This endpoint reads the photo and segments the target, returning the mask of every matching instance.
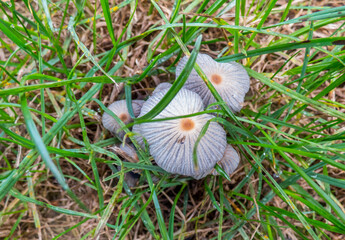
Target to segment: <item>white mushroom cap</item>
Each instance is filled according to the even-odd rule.
[[[218,163],[228,175],[232,174],[235,171],[239,164],[240,160],[240,158],[237,152],[232,146],[228,144],[225,150],[224,156],[223,157]],[[219,175],[219,173],[215,170],[213,170],[212,174],[215,175]]]
[[[145,145],[144,141],[142,137],[141,130],[141,126],[139,124],[135,124],[134,126],[133,124],[132,131],[134,133],[136,133],[136,135],[134,135],[134,137],[137,141],[139,145],[140,145],[142,149],[145,149]]]
[[[126,158],[129,162],[139,162],[139,159],[136,151],[135,150],[134,146],[132,144],[122,143],[117,146],[115,144],[115,147],[118,147],[121,151],[127,155]]]
[[[237,112],[241,110],[245,95],[249,91],[250,81],[249,76],[243,66],[235,62],[227,63],[219,63],[215,61],[209,56],[205,54],[198,54],[196,62],[200,67],[222,98],[228,105],[232,111]],[[202,98],[205,105],[206,106],[217,101],[216,100],[204,82],[194,69],[193,69],[188,78],[184,86],[186,88],[199,94]],[[176,78],[180,75],[188,60],[186,56],[181,59],[176,68]]]
[[[117,116],[126,124],[131,123],[132,119],[129,114],[127,107],[126,100],[119,100],[121,101],[116,101],[107,107],[110,110]],[[126,132],[122,131],[118,132],[120,128],[120,126],[116,120],[111,116],[107,113],[106,112],[103,114],[102,121],[103,125],[106,129],[122,138]],[[145,101],[139,100],[133,100],[132,102],[132,106],[134,114],[137,117],[144,102]]]
[[[141,134],[140,127],[141,126],[137,124],[133,126],[132,131],[132,132],[136,133],[135,138],[140,146],[144,149],[145,148],[145,144]],[[163,82],[163,83],[158,84],[155,89],[152,93],[152,95],[156,94],[156,93],[161,91],[165,89],[171,89],[169,88],[173,85],[167,82]]]
[[[145,148],[145,144],[141,134],[140,127],[140,125],[136,124],[134,126],[133,124],[132,132],[135,133],[136,133],[135,138],[136,139],[138,143],[141,147],[143,149]],[[158,84],[155,89],[152,93],[152,95],[156,94],[156,93],[161,91],[165,89],[169,90],[172,85],[173,84],[171,84],[167,82],[163,82],[163,83]]]
[[[216,163],[223,157],[226,145],[226,134],[222,127],[217,122],[211,122],[205,134],[201,139],[197,147],[198,171],[195,169],[193,161],[193,149],[197,139],[203,127],[213,116],[208,114],[193,116],[193,117],[140,124],[140,131],[143,137],[145,137],[149,145],[151,154],[158,165],[168,172],[183,175],[191,176],[198,179],[211,172]],[[199,112],[203,110],[203,104],[199,95],[188,90],[182,88],[163,111],[154,118],[155,119],[172,117],[191,114]],[[144,115],[152,109],[162,98],[169,89],[165,89],[151,96],[144,104],[139,117]]]
[[[163,82],[163,83],[158,84],[155,89],[152,93],[152,95],[162,90],[170,88],[170,87],[173,85],[167,82]]]

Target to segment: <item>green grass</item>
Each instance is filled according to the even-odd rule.
[[[82,239],[100,238],[125,239],[127,235],[149,237],[155,239],[184,239],[191,237],[214,239],[289,239],[287,233],[299,239],[331,239],[345,234],[345,216],[343,199],[345,164],[344,98],[336,93],[344,88],[345,44],[345,7],[316,7],[307,2],[287,1],[286,6],[280,7],[276,1],[178,1],[153,1],[146,3],[130,0],[114,5],[113,1],[103,0],[99,2],[62,0],[54,3],[43,0],[37,4],[26,0],[22,2],[0,0],[0,19],[1,49],[0,74],[1,78],[0,103],[0,228],[5,230],[0,237],[6,239],[26,237],[61,239],[76,237]],[[219,166],[215,166],[221,176],[213,176],[197,181],[181,176],[173,176],[152,163],[152,158],[146,150],[140,149],[129,129],[114,115],[138,149],[139,163],[125,162],[107,147],[120,141],[101,127],[100,115],[105,111],[112,91],[124,90],[116,97],[130,103],[139,91],[146,96],[145,87],[155,87],[154,79],[160,78],[172,82],[173,86],[157,106],[144,116],[135,120],[136,123],[149,122],[166,107],[187,79],[193,65],[218,101],[219,110],[204,110],[208,113],[217,112],[214,121],[221,123],[227,131],[228,142],[237,148],[241,156],[241,168],[229,177]],[[194,65],[197,54],[206,49],[215,49],[218,62],[240,61],[244,63],[254,86],[246,98],[246,106],[236,115],[226,106],[199,66]],[[124,174],[132,170],[141,170],[140,188],[129,188]],[[176,63],[184,55],[190,56],[187,66],[177,80],[173,82]],[[139,71],[133,73],[133,58],[138,48],[143,56],[138,61]],[[51,222],[54,229],[49,231],[45,225],[49,216],[46,211],[60,218]],[[276,65],[271,73],[262,66],[276,58]],[[100,45],[104,39],[109,39],[110,47],[105,48]],[[302,9],[304,14],[295,18],[290,17]],[[136,18],[144,16],[148,22],[138,22]]]

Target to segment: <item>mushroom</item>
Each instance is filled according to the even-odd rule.
[[[193,161],[193,150],[200,133],[205,124],[214,117],[208,114],[203,114],[190,117],[177,119],[143,123],[139,125],[139,131],[142,135],[147,140],[151,154],[158,165],[168,172],[183,175],[190,176],[199,179],[211,172],[217,162],[223,157],[226,146],[226,133],[218,123],[211,121],[206,132],[198,144],[196,153],[198,162],[198,169],[195,168]],[[187,115],[199,112],[203,110],[203,105],[202,100],[199,95],[186,89],[182,88],[176,95],[162,112],[157,115],[154,119],[159,119]],[[169,89],[165,89],[156,93],[147,100],[142,107],[139,117],[143,116],[148,112],[161,100]]]
[[[145,144],[140,131],[140,126],[137,124],[133,126],[132,131],[132,132],[136,133],[135,138],[140,146],[144,149],[145,148]],[[165,89],[171,89],[169,88],[173,85],[167,82],[163,82],[163,83],[158,84],[155,89],[152,93],[152,95],[156,94],[156,93],[161,91]]]
[[[228,144],[226,147],[225,152],[223,158],[216,164],[220,165],[223,169],[228,175],[232,174],[236,169],[238,167],[240,160],[240,158],[237,152],[232,146]],[[212,173],[214,175],[219,175],[219,173],[215,170],[213,170]]]
[[[158,84],[155,89],[152,93],[152,95],[162,90],[170,88],[170,87],[173,85],[167,82],[163,82],[163,83]]]
[[[112,146],[109,149],[119,156],[123,158],[123,161],[134,162],[138,162],[139,160],[136,151],[134,150],[134,146],[131,145],[126,143],[123,143]],[[124,172],[124,180],[130,188],[131,187],[135,187],[137,184],[139,180],[140,176],[140,171],[136,170],[132,171]],[[121,166],[117,166],[117,170],[121,171]]]
[[[215,61],[209,56],[205,54],[198,54],[196,62],[200,67],[212,84],[222,98],[227,104],[233,112],[237,112],[241,110],[245,95],[249,91],[250,80],[246,71],[243,66],[235,62],[225,63],[219,63]],[[216,100],[205,83],[193,68],[184,86],[186,88],[199,94],[202,98],[205,105],[206,106],[217,101]],[[180,75],[188,60],[186,56],[181,59],[176,68],[176,78]]]
[[[118,116],[123,123],[126,124],[131,123],[132,119],[129,114],[126,102],[126,100],[118,100],[120,101],[115,101],[115,102],[108,106],[108,109],[112,111],[116,116]],[[112,116],[105,112],[103,115],[102,120],[103,126],[108,130],[119,137],[119,138],[123,138],[125,134],[124,130],[120,131],[119,132],[120,126],[119,124]],[[133,100],[132,102],[132,106],[134,114],[137,117],[144,102],[145,101],[139,100]]]
[[[142,149],[145,149],[145,144],[143,139],[142,136],[140,129],[141,129],[139,124],[135,124],[134,126],[133,124],[132,131],[134,133],[135,133],[134,137]]]
[[[139,162],[139,159],[134,147],[132,144],[122,143],[118,144],[116,144],[113,146],[109,148],[116,153],[116,154],[121,156],[121,157],[129,162],[135,162],[133,163]]]

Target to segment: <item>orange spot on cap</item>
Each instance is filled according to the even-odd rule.
[[[188,131],[192,130],[195,126],[195,122],[192,119],[188,118],[184,118],[186,119],[182,119],[180,123],[181,129],[184,131]]]
[[[222,81],[222,77],[221,76],[217,74],[213,74],[211,77],[211,81],[212,83],[217,85],[221,83]]]
[[[120,120],[124,122],[128,121],[129,117],[128,114],[124,113],[123,113],[119,115],[119,118],[122,119]]]

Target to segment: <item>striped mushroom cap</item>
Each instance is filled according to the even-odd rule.
[[[110,110],[117,116],[121,119],[124,124],[129,124],[132,120],[128,112],[127,105],[125,100],[119,100],[121,101],[116,101],[107,107]],[[111,116],[107,113],[105,112],[103,115],[102,120],[103,126],[108,130],[119,137],[119,138],[123,138],[126,132],[122,131],[117,132],[120,128],[120,126],[116,120]],[[132,101],[132,105],[133,111],[135,116],[139,116],[140,110],[144,102],[145,101],[139,100],[134,100]]]
[[[163,83],[158,84],[155,89],[152,93],[152,95],[160,91],[166,89],[168,89],[173,85],[167,82],[163,82]]]
[[[134,133],[136,133],[136,135],[134,135],[134,137],[137,141],[139,145],[140,145],[142,149],[145,149],[145,145],[144,141],[142,137],[141,129],[141,125],[139,124],[135,124],[134,126],[133,124],[132,131]]]
[[[113,147],[120,149],[121,153],[123,153],[123,157],[124,157],[129,161],[139,162],[139,159],[134,147],[133,144],[122,143],[117,145],[116,145]],[[128,156],[125,156],[126,155]]]
[[[226,145],[226,134],[222,127],[217,122],[211,122],[205,134],[201,139],[197,148],[198,170],[195,169],[193,162],[193,149],[197,139],[203,127],[213,116],[208,114],[203,114],[196,116],[185,118],[140,124],[140,131],[143,137],[145,137],[149,146],[151,155],[153,156],[157,164],[165,170],[172,173],[189,176],[199,179],[208,174],[219,160],[223,157]],[[203,110],[203,104],[199,95],[188,90],[182,88],[163,111],[153,119],[173,117],[191,114],[199,112]],[[162,98],[169,89],[165,89],[151,96],[144,104],[139,117],[150,111]]]
[[[198,54],[196,62],[206,75],[224,101],[226,102],[232,111],[237,112],[241,110],[245,95],[249,91],[250,80],[246,71],[243,66],[235,62],[225,63],[219,63],[215,61],[209,56],[205,54]],[[186,82],[184,87],[199,94],[202,98],[205,105],[206,106],[217,101],[216,100],[204,82],[194,69],[193,69]],[[180,75],[188,60],[186,56],[181,59],[176,68],[176,78]]]
[[[140,125],[137,125],[137,124],[133,126],[132,131],[132,132],[136,133],[135,138],[140,146],[141,146],[143,150],[145,148],[145,144],[140,131]],[[155,89],[152,93],[152,95],[156,94],[156,93],[161,91],[165,89],[171,89],[169,88],[173,85],[167,82],[163,82],[163,83],[158,84]]]
[[[223,157],[218,163],[228,175],[232,174],[235,171],[239,164],[240,160],[240,158],[237,152],[232,146],[228,144],[225,150],[224,156]],[[219,173],[215,170],[213,170],[212,173],[214,175],[219,175]]]

